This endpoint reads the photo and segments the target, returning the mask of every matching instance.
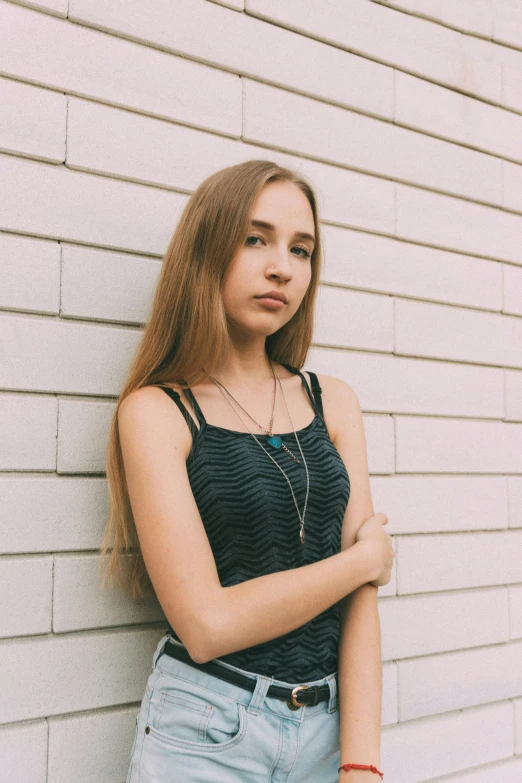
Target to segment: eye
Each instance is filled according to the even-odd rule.
[[[311,258],[311,254],[305,246],[296,245],[291,249],[297,249],[301,251],[301,257],[307,259]],[[256,235],[249,235],[246,240],[247,244],[251,246],[255,246],[254,244],[249,242],[249,240],[257,240],[264,241],[262,238]]]
[[[303,253],[302,257],[305,258],[309,258],[311,257],[311,253],[305,247],[301,246],[295,246],[295,248],[296,248],[303,251]]]
[[[249,235],[247,238],[247,242],[248,244],[248,240],[253,239],[258,239],[262,241],[261,237],[254,235]]]

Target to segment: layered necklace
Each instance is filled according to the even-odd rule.
[[[281,381],[269,357],[268,359],[274,378],[274,387],[272,411],[268,430],[256,421],[220,382],[210,375],[211,380],[217,385],[227,402],[249,433],[282,473],[289,485],[300,522],[300,542],[304,545],[305,537],[304,526],[309,494],[309,474],[307,464],[294,426],[292,421]],[[296,463],[301,464],[301,460],[293,454],[283,442],[280,435],[274,435],[272,431],[274,418],[277,387],[278,382],[283,399],[305,469],[307,483],[305,500],[302,515],[299,509],[292,485],[285,471],[247,426],[228,398],[228,395],[249,417],[261,429],[268,435],[268,444],[278,450],[282,448]]]

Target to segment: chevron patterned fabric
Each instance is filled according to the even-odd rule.
[[[186,464],[192,490],[209,539],[222,586],[230,586],[262,575],[295,568],[324,559],[340,551],[342,522],[350,493],[350,481],[344,463],[329,436],[322,414],[321,390],[316,375],[311,373],[313,396],[303,374],[289,365],[283,365],[291,371],[299,374],[315,412],[314,419],[297,433],[308,465],[310,480],[309,498],[305,521],[305,544],[301,544],[299,537],[300,523],[289,486],[285,478],[248,432],[239,432],[208,424],[192,392],[186,392],[199,422],[199,429],[175,390],[162,386],[179,407],[192,433],[193,444]],[[339,629],[339,606],[335,604],[309,622],[287,634],[255,646],[222,656],[221,660],[243,669],[294,684],[313,681],[337,671],[337,652]],[[284,470],[291,481],[298,505],[302,512],[306,491],[306,475],[303,464],[298,464],[282,449],[271,448],[267,443],[268,435],[256,436]],[[299,454],[295,436],[292,432],[280,434],[292,453]],[[178,640],[173,628],[169,631]]]

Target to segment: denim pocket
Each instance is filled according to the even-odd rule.
[[[203,748],[210,751],[229,748],[240,742],[246,731],[247,715],[245,706],[220,693],[161,670],[150,698],[146,733],[164,742],[186,748],[192,747]]]
[[[157,714],[154,723],[156,728],[164,733],[172,735],[182,740],[201,742],[207,742],[207,727],[213,711],[212,705],[207,703],[199,702],[185,696],[162,692]]]

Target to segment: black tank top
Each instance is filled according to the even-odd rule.
[[[263,575],[296,568],[324,559],[341,551],[341,526],[350,493],[350,481],[344,463],[330,438],[324,421],[320,386],[316,375],[310,372],[313,394],[304,375],[295,368],[284,364],[289,371],[300,376],[315,413],[312,423],[297,431],[309,472],[309,496],[305,520],[305,543],[300,543],[300,522],[288,483],[282,473],[248,432],[235,431],[208,424],[191,389],[184,390],[199,421],[199,429],[175,390],[161,386],[179,407],[192,434],[192,447],[186,463],[189,480],[214,556],[221,585],[226,587]],[[249,671],[292,683],[299,683],[319,679],[337,671],[339,628],[339,605],[335,604],[300,627],[270,641],[221,656],[220,660]],[[260,435],[252,428],[258,439],[285,471],[292,485],[297,503],[302,514],[306,492],[306,474],[302,461],[299,465],[281,448],[277,449],[268,445],[268,435]],[[294,432],[281,434],[283,443],[301,460]],[[180,641],[170,624],[169,632]]]

